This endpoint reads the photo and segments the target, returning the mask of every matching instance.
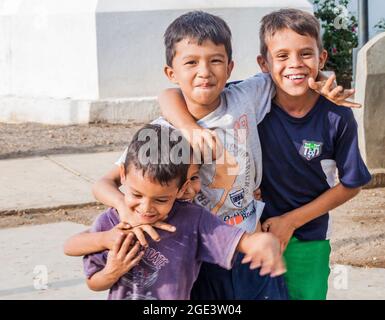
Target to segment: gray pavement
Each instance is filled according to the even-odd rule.
[[[63,254],[62,246],[66,238],[87,228],[77,223],[64,222],[51,224],[20,227],[0,230],[0,251],[2,258],[0,277],[0,300],[7,299],[106,299],[106,292],[93,292],[88,289],[84,281],[81,258],[68,257]],[[112,167],[116,159],[120,156],[120,152],[108,153],[63,155],[0,161],[0,214],[5,211],[56,207],[94,202],[91,192],[91,186],[94,181]],[[375,269],[355,268],[348,266],[335,265],[332,269],[329,284],[328,299],[385,299],[385,269]]]
[[[111,152],[107,153],[84,154],[70,155],[61,155],[0,161],[0,195],[0,216],[2,211],[57,207],[67,205],[74,205],[95,202],[91,192],[91,186],[93,181],[100,177],[113,167],[114,163],[120,155],[120,152]]]

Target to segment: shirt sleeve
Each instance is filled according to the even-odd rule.
[[[233,263],[236,249],[241,238],[245,231],[239,228],[228,225],[202,207],[202,212],[200,217],[198,235],[198,260],[218,265],[223,268],[230,269]]]
[[[360,151],[358,145],[358,141],[357,124],[355,119],[351,110],[347,110],[346,116],[342,117],[339,126],[336,148],[336,155],[335,153],[337,167],[338,169],[340,182],[346,187],[351,188],[355,188],[363,186],[371,180],[371,176],[360,154]]]
[[[227,89],[229,94],[234,98],[234,102],[238,105],[242,105],[246,102],[250,112],[255,113],[257,122],[258,125],[263,119],[268,112],[270,112],[271,106],[271,101],[275,94],[275,86],[269,73],[259,73],[254,76],[244,80],[231,85]]]
[[[94,274],[100,271],[104,268],[106,263],[107,253],[109,251],[102,251],[104,252],[100,252],[84,256],[83,259],[83,266],[84,272],[87,278],[91,278]],[[102,221],[107,217],[105,213],[99,216],[94,222],[90,229],[90,232],[99,232],[104,231],[102,228]]]

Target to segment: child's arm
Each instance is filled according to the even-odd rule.
[[[215,132],[201,127],[196,123],[196,119],[188,111],[184,97],[179,89],[166,89],[158,97],[160,107],[162,115],[172,124],[177,128],[181,130],[183,134],[190,143],[193,148],[198,148],[203,154],[206,145],[213,153],[213,160],[217,159],[214,151],[221,152],[221,147],[216,145],[217,139]],[[333,75],[328,78],[322,73],[320,73],[320,77],[317,82],[313,79],[309,79],[309,86],[329,100],[338,105],[349,107],[360,107],[360,104],[355,103],[345,100],[354,94],[354,90],[345,90],[340,86],[334,87],[335,75]]]
[[[295,230],[312,220],[332,210],[341,205],[355,196],[360,192],[361,188],[347,188],[340,183],[328,190],[312,201],[305,205],[280,216],[267,219],[262,225],[262,230],[271,232],[276,236],[277,236],[281,243],[281,250],[284,251]]]
[[[151,225],[142,225],[134,227],[131,227],[127,224],[122,222],[110,230],[98,232],[91,232],[88,230],[72,236],[64,243],[64,254],[71,256],[81,256],[112,249],[114,243],[120,236],[125,235],[134,234],[136,238],[143,247],[147,247],[148,243],[144,235],[146,232],[154,241],[160,241],[160,237],[153,227],[172,232],[176,231],[175,227],[169,225],[159,221]]]
[[[242,263],[246,263],[251,262],[250,269],[253,269],[261,267],[260,274],[262,276],[270,273],[272,277],[280,275],[286,271],[280,250],[279,242],[277,238],[271,234],[267,233],[255,233],[251,234],[245,233],[242,237],[238,244],[237,250],[245,254]]]
[[[91,232],[90,229],[80,233],[74,235],[67,239],[64,245],[64,254],[71,256],[81,256],[94,253],[99,252],[106,250],[111,250],[115,241],[123,234],[127,235],[129,231],[125,229],[125,223],[121,223],[116,226],[110,230],[106,231],[96,232]]]
[[[166,89],[158,97],[160,107],[162,115],[173,125],[177,128],[181,130],[183,134],[195,151],[196,150],[200,150],[203,154],[206,149],[206,145],[209,149],[208,152],[212,152],[213,160],[216,160],[216,152],[220,153],[222,152],[220,143],[215,132],[211,130],[202,128],[196,123],[196,119],[188,111],[185,100],[180,89]]]
[[[95,198],[102,203],[106,205],[111,207],[116,208],[122,221],[127,222],[129,215],[128,209],[124,203],[124,194],[118,189],[121,185],[120,176],[119,166],[115,165],[108,173],[96,182],[92,187],[92,191]]]
[[[107,261],[105,267],[101,271],[97,272],[87,279],[87,284],[90,289],[96,291],[101,291],[109,289],[126,273],[131,270],[134,266],[138,264],[143,255],[144,251],[140,251],[140,246],[139,242],[133,243],[133,235],[131,234],[125,237],[123,236],[118,237],[113,246],[112,250],[110,250],[107,257]]]

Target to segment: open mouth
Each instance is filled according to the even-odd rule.
[[[290,80],[302,80],[306,78],[306,75],[304,74],[298,74],[294,75],[285,75],[284,77]]]

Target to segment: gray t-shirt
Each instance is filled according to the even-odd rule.
[[[189,203],[176,201],[165,222],[177,227],[175,233],[157,230],[162,240],[158,242],[149,240],[149,245],[140,263],[123,276],[119,280],[110,290],[108,299],[147,300],[158,299],[189,300],[192,286],[196,279],[202,262],[217,264],[222,267],[228,269],[232,267],[235,251],[240,239],[244,233],[241,229],[228,226],[202,207]],[[109,209],[98,217],[91,228],[91,232],[96,232],[110,230],[120,222],[116,209]],[[108,251],[85,256],[83,260],[85,273],[88,278],[105,267]]]
[[[254,232],[264,207],[264,202],[254,200],[253,192],[259,187],[262,176],[262,158],[261,149],[257,126],[270,110],[271,100],[275,93],[275,87],[269,74],[260,73],[239,83],[230,86],[221,93],[221,103],[214,111],[197,122],[202,127],[215,130],[222,142],[226,150],[226,156],[215,161],[210,164],[203,164],[200,169],[200,176],[202,183],[201,191],[193,201],[198,204],[203,206],[228,224],[237,226],[248,232]],[[164,118],[158,118],[151,123],[170,126]],[[126,151],[116,163],[117,164],[124,163]]]
[[[200,175],[202,182],[202,189],[195,199],[196,203],[205,207],[229,224],[238,226],[248,232],[253,232],[264,208],[264,202],[254,200],[253,192],[259,187],[262,176],[262,164],[261,149],[257,126],[270,110],[271,100],[275,92],[271,77],[267,74],[260,74],[224,89],[221,95],[221,102],[217,109],[197,122],[200,126],[215,130],[219,136],[226,150],[226,158],[230,161],[219,159],[212,164],[202,165],[200,171]]]

